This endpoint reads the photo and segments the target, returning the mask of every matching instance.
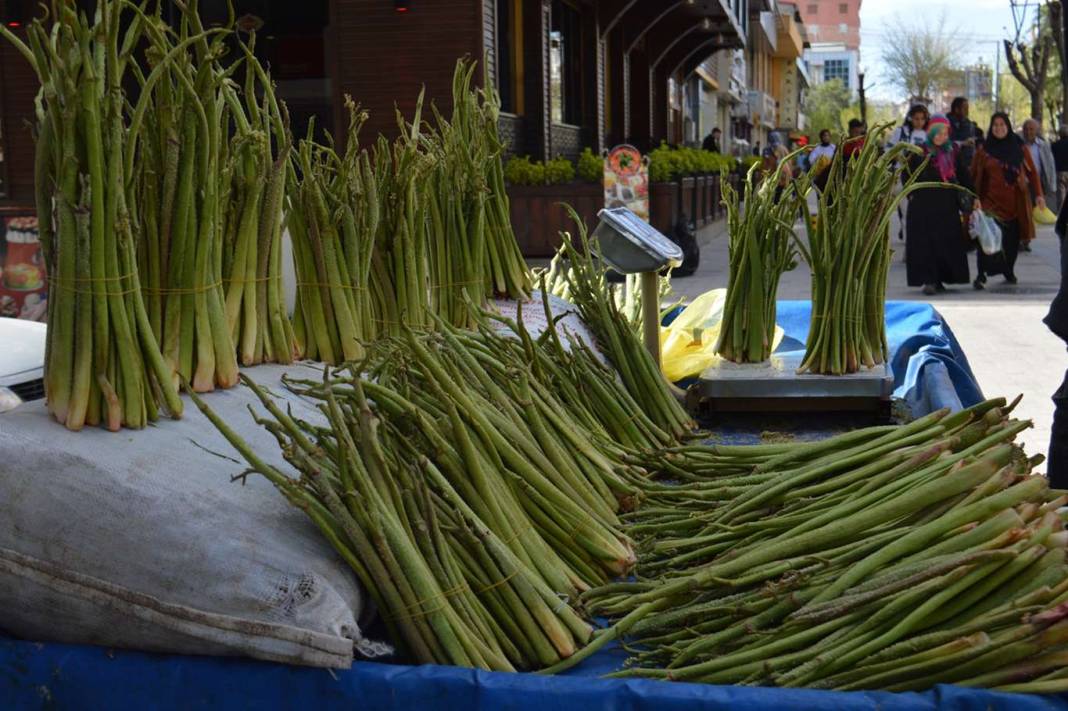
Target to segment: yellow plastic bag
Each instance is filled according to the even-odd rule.
[[[1033,216],[1036,223],[1048,225],[1055,224],[1057,219],[1056,215],[1047,206],[1041,207],[1036,206],[1033,211]]]
[[[661,347],[662,369],[667,379],[673,382],[697,376],[721,359],[714,350],[719,337],[727,289],[715,289],[701,295],[686,306],[670,325],[661,329]],[[776,325],[773,343],[773,351],[783,339],[784,331]]]

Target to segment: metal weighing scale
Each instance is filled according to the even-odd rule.
[[[797,374],[803,355],[798,351],[783,355],[773,355],[768,362],[757,364],[740,364],[722,360],[705,370],[688,392],[688,405],[691,410],[700,409],[708,413],[727,412],[873,412],[889,416],[891,394],[894,388],[893,375],[886,364],[844,375]]]
[[[873,412],[889,415],[893,376],[885,364],[848,375],[836,376],[800,374],[796,372],[801,363],[801,353],[783,356],[773,354],[769,362],[758,364],[738,364],[723,360],[703,372],[695,385],[691,386],[686,395],[688,409],[692,412]],[[595,232],[605,263],[621,274],[642,274],[643,333],[646,347],[660,365],[660,304],[658,299],[657,272],[666,267],[679,266],[683,258],[681,248],[625,207],[600,210],[601,221]]]
[[[657,273],[665,267],[676,267],[682,264],[683,256],[681,248],[627,208],[601,209],[598,215],[602,219],[593,235],[600,247],[602,259],[609,267],[622,274],[641,274],[643,330],[645,345],[660,367],[660,309]]]

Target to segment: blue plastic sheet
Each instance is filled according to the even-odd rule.
[[[177,709],[200,708],[352,708],[381,710],[438,709],[444,711],[481,709],[527,711],[674,711],[713,710],[782,711],[787,709],[913,711],[937,708],[1028,711],[1068,708],[1068,697],[1013,695],[943,686],[924,693],[834,692],[701,685],[638,680],[609,680],[597,678],[621,667],[627,654],[611,646],[564,676],[548,677],[531,674],[499,674],[436,666],[415,667],[362,662],[341,673],[238,659],[175,656],[108,650],[96,647],[25,642],[0,638],[0,705],[6,709],[66,708]],[[890,302],[886,309],[896,396],[905,400],[917,415],[945,406],[968,406],[983,399],[966,358],[947,324],[933,308],[923,303]],[[779,322],[788,335],[780,349],[803,349],[811,314],[810,302],[786,301],[779,303]]]
[[[236,659],[173,656],[111,651],[101,648],[0,641],[0,701],[5,709],[72,708],[135,709],[167,711],[192,708],[259,709],[324,709],[486,711],[784,711],[795,709],[822,711],[924,711],[943,707],[965,711],[1042,711],[1068,708],[1068,700],[1055,696],[1028,696],[941,686],[925,693],[837,692],[717,686],[638,680],[625,681],[590,678],[616,668],[624,655],[619,650],[602,653],[569,675],[559,677],[481,672],[438,666],[413,667],[361,662],[348,671],[335,672]]]
[[[894,396],[904,401],[914,416],[920,416],[944,407],[956,410],[973,405],[983,400],[982,392],[969,366],[967,358],[944,318],[929,303],[892,301],[886,305],[887,336],[891,356],[890,363],[895,383]],[[777,310],[777,323],[786,333],[776,353],[804,352],[811,319],[811,301],[778,301]],[[665,317],[665,323],[670,323],[679,309]]]

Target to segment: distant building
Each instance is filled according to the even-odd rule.
[[[811,45],[805,50],[804,55],[810,81],[815,85],[838,78],[855,94],[859,90],[860,11],[862,0],[798,0],[798,7]]]
[[[973,103],[980,101],[991,101],[993,97],[993,69],[985,64],[975,64],[953,73],[952,77],[939,94],[935,103],[936,110],[948,111],[954,98],[963,96]]]

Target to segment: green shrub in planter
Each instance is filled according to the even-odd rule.
[[[558,157],[547,162],[537,161],[532,161],[529,156],[516,156],[509,159],[505,166],[505,178],[508,183],[515,185],[533,186],[561,184],[571,182],[575,177],[575,168],[571,161],[564,157]]]
[[[583,181],[594,183],[602,183],[604,175],[604,160],[601,156],[594,154],[591,148],[586,147],[579,158],[577,168],[578,175]]]

